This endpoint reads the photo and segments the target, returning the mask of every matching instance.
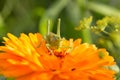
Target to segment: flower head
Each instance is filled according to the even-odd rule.
[[[7,77],[14,77],[15,79],[16,80],[114,80],[114,76],[115,72],[106,68],[106,66],[110,66],[115,64],[114,60],[112,56],[109,56],[108,52],[104,49],[97,49],[95,45],[91,45],[87,43],[81,43],[81,39],[76,39],[78,40],[73,41],[73,39],[68,40],[64,39],[61,39],[59,46],[60,47],[54,48],[49,47],[46,42],[44,38],[42,38],[41,34],[37,33],[33,34],[31,33],[30,32],[28,36],[22,33],[19,38],[18,38],[13,35],[9,33],[8,34],[8,38],[4,37],[4,46],[0,46],[0,74],[2,74]]]

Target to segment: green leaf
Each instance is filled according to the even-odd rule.
[[[6,29],[3,18],[2,17],[0,13],[0,37],[4,35],[5,35],[6,31]]]
[[[81,16],[80,13],[81,15],[81,10],[78,3],[74,1],[71,0],[67,6],[66,5],[67,16],[68,16],[70,21],[75,25],[78,24]],[[71,10],[72,10],[72,11],[71,12]],[[74,16],[73,17],[73,15],[74,15]]]
[[[95,2],[88,2],[88,8],[93,11],[104,15],[111,16],[120,16],[120,10],[117,9],[113,7],[106,5]]]

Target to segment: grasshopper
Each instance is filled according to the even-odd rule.
[[[46,42],[46,46],[52,55],[53,53],[52,49],[53,50],[54,49],[58,49],[59,48],[61,39],[60,34],[60,21],[62,20],[58,19],[57,33],[58,34],[55,34],[51,32],[50,31],[50,20],[48,20],[47,33],[47,35],[45,37]]]

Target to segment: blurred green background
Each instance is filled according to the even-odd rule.
[[[115,16],[119,16],[120,14],[120,5],[119,7],[120,1],[118,0],[0,0],[0,35],[1,37],[4,36],[9,32],[15,34],[13,35],[18,35],[22,32],[26,33],[33,32],[39,32],[43,34],[45,34],[47,19],[50,19],[52,24],[51,25],[51,31],[55,32],[56,31],[56,27],[57,19],[60,18],[61,18],[62,22],[61,23],[61,35],[67,38],[74,37],[72,38],[77,38],[81,35],[73,28],[79,25],[79,21],[85,17],[93,16],[94,21],[100,19],[105,16],[107,15],[108,16],[112,15]]]
[[[82,38],[83,42],[93,43],[97,45],[97,47],[105,47],[115,59],[116,60],[118,65],[120,65],[120,33],[119,31],[120,27],[119,20],[118,18],[118,23],[116,23],[104,26],[106,28],[106,27],[110,26],[115,27],[117,24],[117,32],[115,32],[115,29],[111,30],[110,31],[111,28],[109,27],[106,32],[106,29],[105,30],[101,32],[95,33],[89,29],[79,30],[74,29],[79,26],[80,22],[80,20],[83,20],[83,18],[87,18],[92,15],[93,19],[91,24],[87,23],[84,23],[88,25],[88,26],[95,25],[96,25],[97,20],[99,20],[106,16],[112,16],[116,17],[120,16],[120,0],[0,0],[0,39],[2,43],[2,37],[7,35],[6,34],[9,32],[17,36],[19,36],[20,33],[24,33],[29,34],[27,33],[33,32],[31,33],[39,32],[43,35],[47,34],[46,33],[47,20],[50,19],[51,23],[51,31],[55,33],[56,33],[57,25],[57,19],[60,18],[61,18],[61,36],[67,38],[67,39],[72,38],[76,39],[77,38]]]

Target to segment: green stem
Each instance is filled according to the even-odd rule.
[[[92,39],[91,35],[90,30],[86,29],[85,30],[81,30],[81,34],[82,40],[84,42],[90,43],[94,43],[92,41]]]

